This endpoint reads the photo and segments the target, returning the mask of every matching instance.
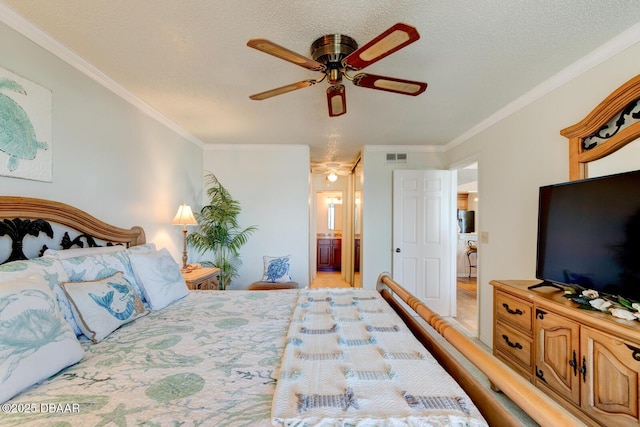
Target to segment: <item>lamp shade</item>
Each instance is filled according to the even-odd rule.
[[[193,214],[190,206],[186,204],[182,204],[178,209],[177,214],[171,222],[171,224],[178,225],[196,225],[198,224]]]

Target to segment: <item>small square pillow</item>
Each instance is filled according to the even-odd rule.
[[[291,255],[284,256],[278,257],[263,256],[264,268],[263,276],[261,281],[275,283],[284,283],[292,281],[290,274],[290,261]]]
[[[83,282],[68,282],[61,284],[71,304],[78,325],[85,335],[95,343],[99,342],[122,325],[149,313],[144,307],[140,298],[135,290],[124,277],[123,272],[118,272],[112,276],[99,280]]]
[[[84,351],[71,327],[62,316],[58,308],[55,296],[41,275],[32,275],[27,277],[10,282],[3,283],[0,288],[0,403],[4,402],[26,388],[51,376],[82,359]]]
[[[177,300],[186,296],[189,292],[178,265],[166,248],[153,253],[130,253],[129,255],[136,279],[148,303],[152,310],[158,310],[167,306]]]

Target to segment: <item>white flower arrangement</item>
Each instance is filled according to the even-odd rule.
[[[627,320],[640,320],[640,302],[632,301],[620,296],[612,295],[601,293],[595,290],[570,287],[565,287],[565,297],[579,304],[578,308],[589,310],[593,310],[608,313],[615,317]]]

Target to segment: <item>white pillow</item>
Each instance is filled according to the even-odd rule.
[[[273,283],[284,283],[292,281],[290,274],[290,261],[291,255],[285,255],[287,256],[276,257],[264,256],[263,259],[264,265],[263,276],[261,281]]]
[[[62,265],[61,261],[57,259],[49,257],[40,257],[27,260],[22,260],[6,263],[0,266],[0,286],[6,282],[12,282],[18,279],[22,279],[35,274],[43,277],[56,297],[61,312],[63,316],[72,327],[77,335],[82,334],[73,317],[71,307],[64,292],[59,284],[69,280],[68,275]]]
[[[167,306],[177,300],[186,296],[189,292],[186,283],[178,265],[166,248],[153,253],[130,253],[129,255],[136,279],[148,303],[152,310],[158,310]]]
[[[127,249],[128,254],[135,253],[145,253],[154,252],[156,251],[156,247],[154,243],[147,243],[140,245],[132,246]]]
[[[134,288],[127,282],[122,272],[118,272],[112,276],[99,280],[83,282],[68,282],[61,284],[71,304],[78,325],[85,335],[95,343],[99,342],[122,325],[132,321],[148,313]]]
[[[51,376],[68,366],[78,362],[83,357],[84,351],[71,327],[61,315],[54,295],[42,275],[32,275],[25,278],[3,284],[0,289],[0,403],[4,402],[26,388]]]
[[[58,250],[50,249],[45,250],[43,255],[46,256],[58,259],[65,259],[77,257],[82,256],[94,255],[98,254],[109,253],[126,250],[126,246],[122,245],[114,245],[110,246],[90,247],[84,248],[80,248],[62,249]]]

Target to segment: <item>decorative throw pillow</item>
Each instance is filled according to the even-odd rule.
[[[134,253],[146,253],[155,252],[156,250],[156,245],[153,243],[145,243],[145,244],[133,246],[132,246],[126,250],[129,254]]]
[[[54,295],[42,275],[31,275],[26,278],[4,283],[0,287],[0,403],[4,402],[26,388],[51,376],[68,366],[78,362],[83,357],[84,351],[71,327],[61,315]]]
[[[126,250],[126,246],[122,245],[114,245],[110,246],[105,246],[81,248],[62,249],[58,250],[52,249],[48,249],[44,252],[44,256],[46,256],[58,259],[65,259],[77,257],[82,256],[87,256],[99,254],[116,252]]]
[[[179,267],[167,249],[163,248],[162,250],[152,253],[131,253],[129,255],[136,278],[148,303],[152,310],[158,310],[167,306],[175,301],[184,297],[188,294],[188,289]]]
[[[277,257],[263,256],[264,268],[263,276],[261,281],[275,283],[284,283],[292,281],[290,274],[290,262],[291,254],[286,256]]]
[[[63,288],[68,297],[78,324],[83,333],[95,343],[99,342],[122,325],[132,321],[148,313],[134,288],[127,282],[122,272],[117,272],[113,276],[99,280],[83,282],[70,282],[62,283]]]
[[[73,316],[70,304],[59,283],[69,280],[68,275],[59,260],[48,257],[41,257],[28,260],[15,261],[0,265],[0,285],[5,282],[9,282],[35,275],[42,276],[47,283],[54,294],[58,303],[60,311],[65,319],[73,328],[77,336],[83,334],[77,325]]]
[[[116,251],[118,252],[81,256],[62,260],[62,264],[69,277],[69,282],[81,282],[98,280],[113,276],[117,272],[122,272],[126,281],[137,291],[139,296],[144,302],[144,298],[135,278],[127,251]]]

